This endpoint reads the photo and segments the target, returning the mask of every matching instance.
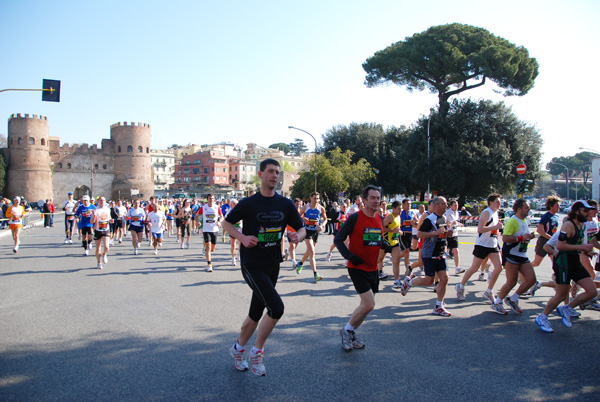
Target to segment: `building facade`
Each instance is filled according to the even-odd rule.
[[[4,195],[11,197],[18,195],[24,196],[30,202],[52,198],[56,200],[63,200],[69,191],[74,192],[76,197],[87,194],[93,197],[102,195],[109,199],[130,198],[132,191],[145,198],[152,196],[154,187],[150,153],[151,132],[149,124],[135,123],[118,123],[110,126],[110,138],[102,140],[101,146],[84,144],[60,144],[60,138],[49,136],[48,121],[46,116],[13,114],[8,120],[8,148],[3,151],[7,159],[7,187]]]

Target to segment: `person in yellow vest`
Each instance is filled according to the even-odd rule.
[[[19,238],[21,229],[23,225],[23,217],[25,216],[26,212],[25,208],[21,205],[20,206],[21,198],[15,195],[12,206],[9,207],[6,212],[6,218],[8,218],[9,226],[11,230],[15,246],[12,252],[17,253],[19,248],[20,240]]]

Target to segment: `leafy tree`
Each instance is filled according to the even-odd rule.
[[[463,24],[454,23],[445,25],[435,26],[377,52],[363,63],[363,68],[367,73],[365,84],[370,88],[388,82],[406,87],[409,91],[429,89],[433,93],[438,93],[439,109],[444,116],[449,109],[449,98],[464,91],[484,85],[488,78],[504,90],[504,96],[524,95],[531,89],[538,74],[538,64],[535,58],[530,58],[527,49],[517,46],[502,38],[495,36],[485,29]]]
[[[300,155],[308,150],[302,139],[296,138],[295,138],[294,142],[289,144],[288,143],[289,147],[290,148],[289,153],[295,155]]]
[[[562,176],[566,178],[567,174],[566,170],[562,165],[566,166],[569,170],[569,178],[577,177],[581,176],[583,180],[583,184],[586,188],[592,172],[591,167],[593,159],[599,157],[600,155],[596,153],[587,151],[578,153],[573,156],[567,156],[555,157],[545,166],[551,175],[558,176]],[[570,186],[570,190],[574,191],[574,195],[576,190]],[[576,191],[581,193],[581,190]]]
[[[522,162],[528,166],[527,178],[535,180],[539,177],[542,138],[535,128],[520,121],[504,103],[496,103],[486,100],[475,102],[468,100],[456,100],[451,103],[447,116],[443,119],[438,109],[432,112],[430,130],[430,173],[429,178],[431,190],[450,197],[484,197],[492,191],[503,193],[514,193],[517,177],[516,166]],[[403,163],[408,172],[403,172],[401,177],[407,181],[407,192],[426,192],[428,179],[427,170],[427,130],[428,118],[422,117],[411,130],[408,140],[404,145]]]
[[[375,177],[373,169],[366,160],[361,159],[355,163],[352,162],[353,156],[353,152],[348,150],[344,152],[338,148],[331,151],[328,158],[321,154],[317,155],[317,190],[327,199],[337,199],[337,195],[341,192],[348,194],[360,194],[365,186],[371,182]],[[309,194],[314,191],[314,168],[300,172],[300,175],[294,184],[292,190],[292,198],[308,199]],[[314,162],[311,158],[309,165],[314,167]]]
[[[268,149],[269,148],[274,149],[278,149],[284,152],[285,156],[286,155],[291,152],[290,151],[291,149],[289,145],[284,143],[276,143],[269,145]]]
[[[402,160],[404,143],[408,137],[408,130],[404,127],[391,127],[385,131],[381,125],[374,123],[352,123],[348,126],[339,125],[331,128],[323,135],[323,144],[321,151],[330,157],[330,153],[338,147],[344,151],[348,150],[353,151],[352,162],[356,164],[361,158],[365,160],[377,171],[375,179],[376,184],[382,187],[384,194],[399,193],[406,191],[405,181],[397,179],[404,176],[399,174],[403,167]]]

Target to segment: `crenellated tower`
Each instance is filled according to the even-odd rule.
[[[151,143],[151,132],[150,125],[145,123],[123,123],[113,124],[110,129],[110,137],[114,144],[114,179],[112,187],[112,199],[117,199],[118,196],[129,198],[131,189],[137,190],[146,199],[154,195],[154,187],[152,173],[152,168],[150,151]]]
[[[50,165],[49,148],[49,131],[47,117],[43,116],[24,114],[12,114],[8,122],[8,143],[9,157],[7,173],[7,180],[6,195],[12,198],[16,195],[23,196],[30,202],[35,202],[53,197],[53,190],[52,173]]]

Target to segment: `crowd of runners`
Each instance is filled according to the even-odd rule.
[[[215,200],[214,194],[208,194],[205,200],[152,198],[146,202],[108,201],[102,196],[93,201],[88,195],[76,201],[71,192],[64,203],[57,205],[57,213],[64,212],[65,244],[80,243],[85,257],[95,245],[96,268],[103,269],[107,263],[111,246],[123,243],[129,235],[132,255],[138,255],[143,244],[157,256],[165,238],[172,238],[181,249],[189,249],[193,235],[202,235],[200,244],[208,272],[213,272],[213,255],[220,240],[226,243],[231,255],[231,265],[240,266],[244,279],[253,291],[248,314],[242,324],[239,337],[229,351],[239,371],[249,370],[258,375],[265,375],[264,345],[284,310],[283,302],[275,288],[281,264],[288,259],[296,273],[301,276],[306,263],[310,265],[315,284],[323,279],[317,268],[315,246],[325,231],[334,236],[325,259],[329,262],[336,249],[346,261],[349,276],[359,296],[359,303],[340,332],[342,348],[347,351],[364,348],[366,344],[357,337],[356,331],[375,307],[375,297],[381,281],[388,278],[384,265],[388,254],[392,267],[391,289],[405,297],[414,286],[431,286],[435,292],[432,314],[444,317],[452,316],[445,302],[450,271],[462,277],[455,287],[457,304],[467,300],[469,279],[474,275],[488,286],[482,295],[496,314],[507,315],[509,310],[522,315],[519,298],[532,295],[543,286],[554,288],[555,294],[534,321],[543,332],[553,332],[548,317],[555,309],[565,327],[572,327],[572,319],[582,315],[576,308],[600,311],[597,289],[600,284],[595,278],[599,265],[594,259],[600,246],[600,227],[598,221],[598,204],[593,200],[577,200],[561,224],[557,215],[561,200],[554,196],[548,197],[545,206],[547,211],[533,232],[527,220],[530,207],[525,199],[517,199],[512,207],[512,217],[504,219],[499,218],[500,194],[489,194],[486,207],[480,214],[471,267],[466,269],[460,266],[459,237],[461,226],[458,202],[439,196],[414,210],[410,199],[390,202],[382,201],[378,187],[368,186],[360,197],[324,208],[318,192],[311,193],[306,204],[300,198],[293,201],[274,193],[280,167],[276,160],[268,159],[260,164],[260,192],[241,200]],[[14,253],[18,253],[22,220],[26,212],[17,196],[5,214],[13,234]],[[550,282],[537,281],[535,270],[546,256],[551,259],[554,274]],[[246,355],[245,346],[256,330],[255,346]],[[528,251],[535,238],[535,258],[530,262]],[[501,271],[505,271],[505,283],[496,287]],[[296,247],[305,242],[305,251],[301,256]],[[404,263],[404,274],[401,278],[400,264]],[[411,263],[411,250],[416,256]]]

